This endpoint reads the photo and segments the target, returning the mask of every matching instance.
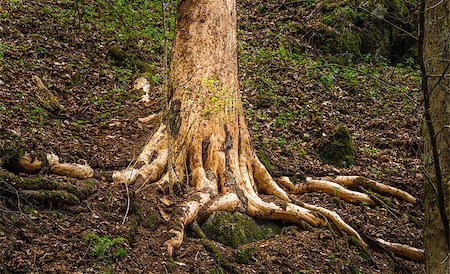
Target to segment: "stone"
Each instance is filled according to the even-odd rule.
[[[326,163],[339,167],[347,168],[352,166],[354,162],[354,149],[350,133],[347,127],[341,124],[336,130],[328,139],[328,140],[320,145],[318,149],[318,153],[321,159]]]
[[[272,224],[259,224],[250,216],[237,212],[232,213],[224,211],[218,211],[211,214],[209,217],[201,227],[206,236],[210,239],[228,246],[236,248],[244,244],[268,238],[269,236],[273,234],[277,227]]]

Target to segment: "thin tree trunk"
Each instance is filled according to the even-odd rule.
[[[425,120],[423,132],[424,142],[424,165],[426,173],[425,192],[425,223],[424,236],[426,267],[427,273],[438,274],[450,273],[450,233],[449,229],[450,203],[450,71],[450,1],[430,0],[423,0],[422,4],[421,33],[421,42],[423,85],[425,115]]]

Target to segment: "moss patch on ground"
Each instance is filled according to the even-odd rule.
[[[336,130],[332,136],[318,148],[318,152],[322,160],[327,163],[340,167],[349,167],[353,165],[354,161],[354,149],[351,138],[349,130],[344,125],[340,125]]]
[[[253,218],[238,212],[233,213],[222,211],[212,213],[202,226],[202,230],[208,238],[228,246],[236,248],[244,244],[264,239],[268,237],[273,233],[273,229],[258,224]]]

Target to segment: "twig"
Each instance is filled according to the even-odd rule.
[[[405,96],[413,102],[416,103],[419,102],[413,98],[408,94],[400,89],[396,86],[379,78],[374,76],[369,73],[362,70],[356,68],[338,64],[332,63],[322,65],[314,67],[314,68],[329,67],[333,66],[340,67],[348,69],[359,72],[366,75],[375,80],[398,91],[399,91]]]
[[[38,268],[36,262],[36,253],[37,252],[33,251],[33,265],[36,273],[39,273]]]
[[[128,186],[128,182],[125,182],[126,191],[127,195],[127,208],[124,216],[122,221],[122,225],[124,224],[128,215],[130,207],[130,195]]]
[[[126,190],[127,196],[127,208],[124,216],[122,222],[122,226],[125,223],[127,216],[129,212],[131,202],[130,201],[130,195],[129,191],[128,184],[131,178],[132,174],[130,172],[130,177],[128,179],[125,183]],[[134,160],[132,162],[131,160],[128,166],[127,169],[131,166]]]

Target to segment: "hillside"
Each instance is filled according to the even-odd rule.
[[[238,28],[240,83],[244,107],[254,146],[261,160],[272,174],[305,176],[362,175],[407,191],[420,199],[423,195],[420,155],[421,100],[419,72],[414,60],[414,6],[398,1],[394,4],[358,5],[356,1],[267,1],[263,3],[241,0],[238,4]],[[87,162],[97,171],[111,171],[127,167],[140,151],[146,140],[157,128],[158,124],[142,124],[137,119],[162,111],[163,36],[160,1],[142,1],[0,0],[0,142],[2,158],[10,151],[40,153],[52,151],[68,162]],[[3,182],[0,203],[0,271],[13,273],[62,272],[95,273],[99,272],[202,273],[221,273],[212,256],[190,231],[171,263],[164,255],[164,231],[157,226],[137,223],[133,210],[128,214],[128,188],[113,183],[101,172],[97,192],[76,206],[64,207],[19,196],[11,183]],[[284,222],[282,231],[267,239],[241,246],[237,250],[217,243],[223,255],[231,257],[251,252],[250,260],[233,263],[233,269],[239,273],[422,273],[425,265],[390,256],[382,249],[373,248],[368,255],[335,228],[309,229]],[[303,201],[333,209],[362,234],[422,248],[423,205],[394,200],[384,206],[352,205],[325,194],[309,193],[300,197]],[[340,166],[326,165],[318,150],[341,124],[349,129],[355,150],[353,163]],[[63,106],[63,110],[52,112],[43,107],[38,100],[34,75],[38,76]],[[148,107],[139,103],[143,92],[133,90],[133,81],[140,76],[146,76],[152,84]],[[403,31],[380,32],[385,21],[400,25]],[[168,28],[175,26],[174,6],[169,4]],[[56,180],[65,179],[54,175],[44,175]]]

